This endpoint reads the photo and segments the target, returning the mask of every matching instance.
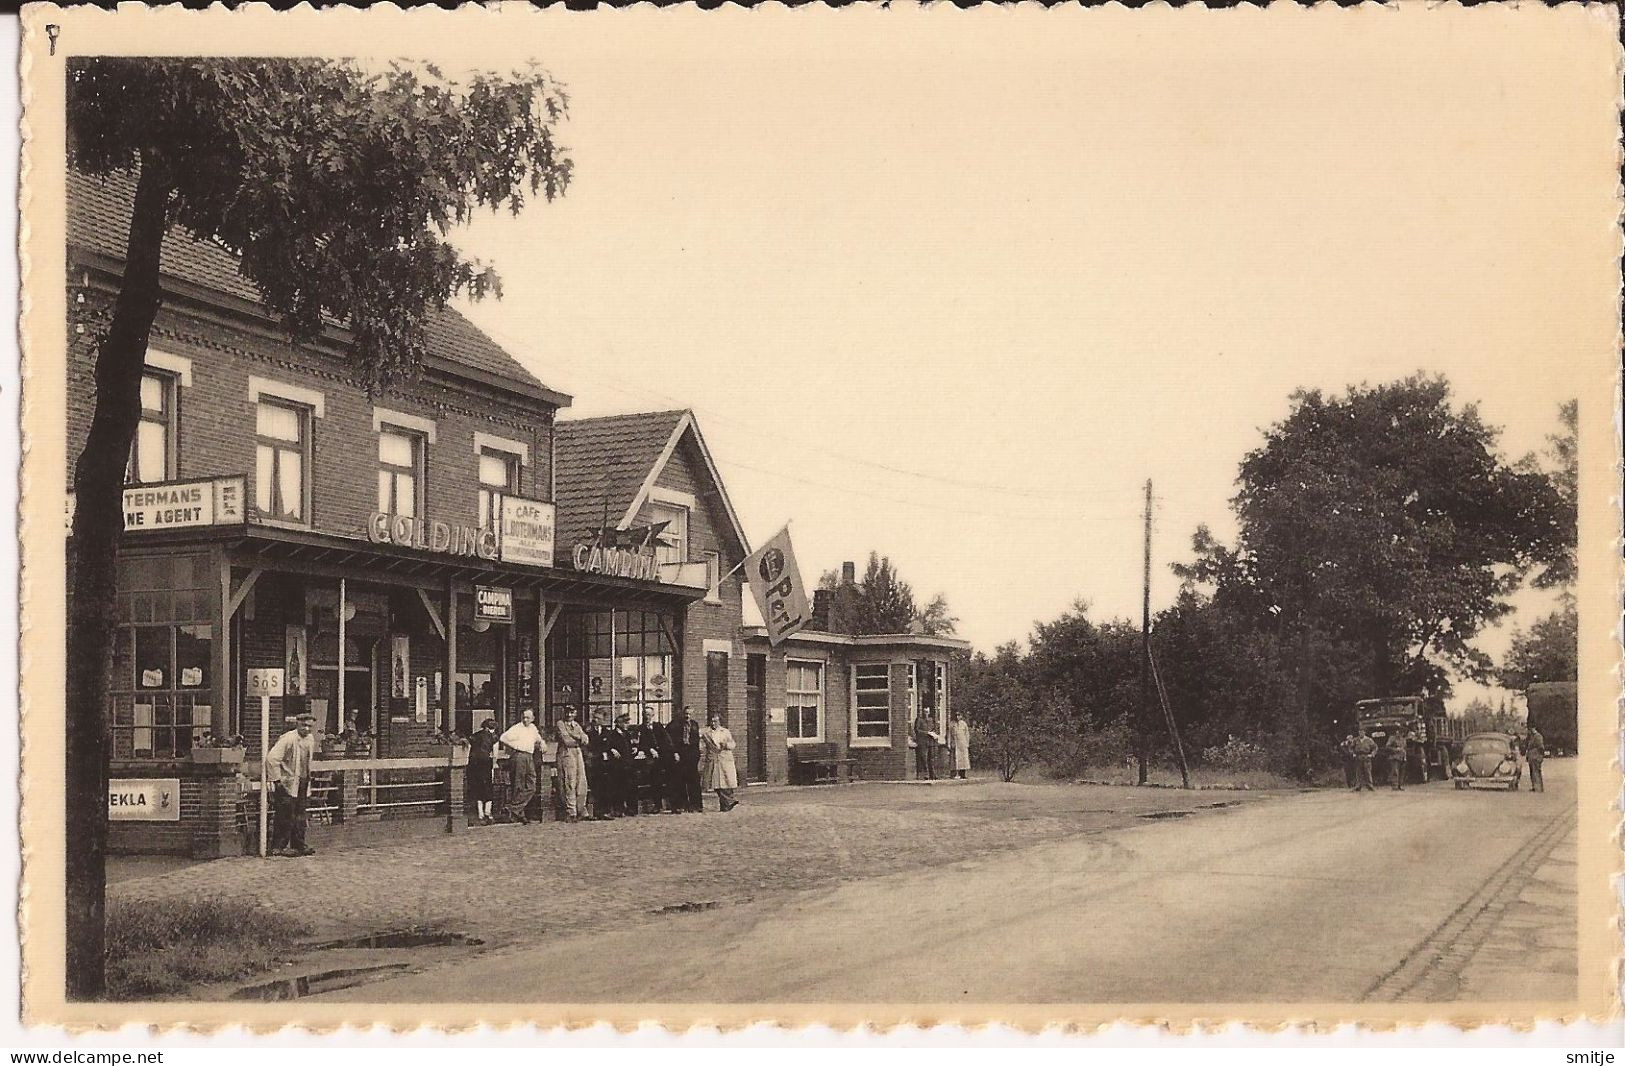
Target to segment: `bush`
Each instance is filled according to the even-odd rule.
[[[271,968],[310,927],[292,916],[270,912],[252,904],[220,897],[191,900],[133,901],[110,903],[107,912],[107,986],[110,999],[152,998],[182,993],[194,985],[242,978]]]
[[[1213,767],[1233,771],[1263,771],[1271,768],[1274,761],[1271,751],[1259,744],[1231,735],[1224,744],[1203,749],[1202,755],[1203,763]]]

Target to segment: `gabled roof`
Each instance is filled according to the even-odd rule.
[[[448,307],[426,317],[429,367],[486,384],[496,384],[561,407],[570,405],[571,397],[546,387],[528,370],[457,311]],[[67,170],[67,244],[122,262],[126,251],[134,190],[133,178],[117,175],[101,179]],[[262,302],[256,287],[239,271],[237,256],[213,242],[201,240],[175,226],[166,235],[160,261],[161,272],[168,277],[258,305]]]
[[[742,555],[749,553],[749,544],[691,411],[676,410],[558,421],[555,426],[556,504],[556,535],[561,544],[588,542],[607,517],[612,526],[629,529],[669,460],[686,438],[692,441],[714,488],[725,522],[722,532],[731,535]]]

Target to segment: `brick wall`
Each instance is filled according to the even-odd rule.
[[[239,764],[195,764],[185,760],[169,761],[116,761],[109,766],[110,778],[179,778],[180,788],[180,820],[175,822],[109,821],[108,852],[114,854],[168,854],[204,858],[215,858],[243,853],[243,837],[236,824],[237,805],[242,794]]]
[[[242,473],[249,476],[252,503],[255,410],[248,391],[251,376],[321,392],[325,416],[311,419],[311,526],[320,531],[361,537],[377,499],[375,406],[433,420],[436,440],[424,452],[424,518],[468,525],[477,522],[477,457],[474,434],[480,432],[529,445],[531,461],[520,470],[520,495],[549,499],[552,407],[539,401],[523,402],[500,392],[430,374],[372,400],[350,381],[341,358],[308,348],[296,348],[244,326],[225,325],[199,313],[185,313],[166,306],[155,323],[149,348],[192,360],[191,386],[178,388],[178,479]],[[71,305],[67,391],[67,453],[70,464],[78,460],[95,399],[92,342],[111,312],[107,293],[74,289],[85,293],[86,303]]]

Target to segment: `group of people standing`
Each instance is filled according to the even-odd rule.
[[[948,775],[962,779],[967,778],[970,765],[970,727],[962,712],[954,713],[945,733],[940,731],[934,710],[927,708],[921,710],[914,722],[913,737],[915,745],[916,775],[918,779],[937,780],[937,750],[940,745],[947,745],[948,765],[944,768]]]
[[[1392,733],[1385,744],[1380,746],[1368,735],[1363,727],[1358,727],[1356,733],[1346,735],[1338,747],[1343,759],[1346,782],[1351,791],[1374,790],[1372,775],[1373,761],[1380,750],[1386,757],[1389,784],[1393,790],[1404,790],[1404,779],[1409,760],[1409,746],[1412,735],[1409,731]],[[1544,737],[1532,725],[1521,738],[1513,734],[1511,740],[1512,757],[1528,767],[1530,791],[1543,792]]]
[[[634,725],[626,712],[611,721],[604,711],[588,726],[580,725],[575,706],[564,706],[554,729],[554,747],[562,815],[566,821],[639,816],[647,802],[655,813],[703,812],[703,792],[710,789],[717,794],[721,811],[728,812],[740,803],[733,793],[738,786],[734,755],[736,743],[717,711],[710,712],[706,726],[699,726],[685,706],[667,723],[659,723],[652,710],[644,710],[642,722]],[[536,793],[536,756],[544,750],[544,739],[528,709],[521,720],[498,737],[494,720],[487,719],[472,739],[467,778],[481,824],[493,824],[495,751],[499,744],[508,750],[513,771],[507,806],[508,819],[524,824],[529,820],[526,810]]]

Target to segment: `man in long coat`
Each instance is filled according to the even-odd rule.
[[[607,711],[600,710],[594,713],[594,721],[585,729],[589,739],[587,751],[587,772],[594,815],[595,819],[606,820],[619,817],[621,800],[616,788],[617,783],[615,769],[612,764],[618,756],[614,742],[614,733]]]
[[[1543,765],[1545,755],[1544,748],[1544,738],[1532,725],[1528,730],[1524,745],[1524,754],[1529,770],[1531,792],[1544,792]]]
[[[636,816],[640,810],[638,793],[639,779],[636,756],[638,751],[628,713],[623,712],[616,716],[615,723],[608,742],[613,753],[610,764],[615,781],[614,790],[619,801],[619,813],[628,816]]]
[[[666,728],[670,755],[667,786],[670,805],[673,812],[697,812],[703,810],[703,794],[701,790],[700,769],[701,746],[700,727],[691,716],[689,708],[685,706],[679,710]]]
[[[961,779],[967,779],[970,766],[970,747],[971,729],[962,712],[956,710],[948,728],[947,738],[951,759],[951,769],[954,776]]]

